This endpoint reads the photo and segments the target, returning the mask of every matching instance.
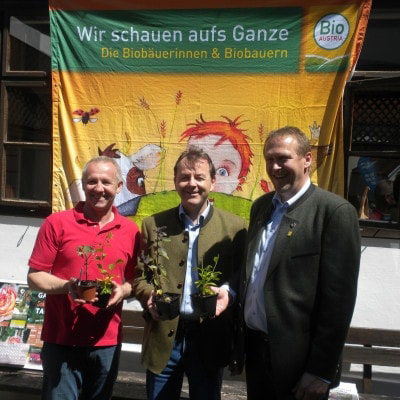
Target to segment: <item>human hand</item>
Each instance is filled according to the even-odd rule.
[[[122,285],[115,283],[117,282],[112,281],[112,292],[107,305],[106,308],[108,308],[116,305],[123,301],[124,298],[127,297],[125,292],[124,284]]]
[[[327,393],[329,385],[325,382],[320,379],[316,376],[312,374],[305,372],[292,391],[296,400],[319,400],[324,399]]]
[[[149,299],[147,301],[147,308],[150,314],[154,320],[160,320],[160,317],[158,313],[156,305],[154,301],[154,291],[152,291],[150,297],[149,295]]]
[[[215,316],[218,316],[225,311],[228,306],[229,302],[229,294],[227,289],[223,287],[219,288],[213,286],[209,288],[214,292],[217,293],[217,297],[216,310]]]

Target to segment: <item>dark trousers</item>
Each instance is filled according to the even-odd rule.
[[[192,400],[221,400],[221,390],[223,369],[218,367],[212,368],[206,366],[202,360],[200,352],[200,345],[199,343],[202,339],[200,335],[200,322],[185,322],[182,318],[179,322],[178,329],[171,354],[167,364],[163,371],[159,374],[155,374],[147,369],[146,382],[147,396],[148,400],[179,400],[184,376],[186,374],[189,385],[189,398]]]
[[[279,394],[275,386],[276,382],[274,379],[270,351],[270,343],[267,334],[247,328],[245,330],[245,343],[246,359],[245,364],[247,391],[247,400],[281,400],[282,398],[286,400],[294,400],[295,398],[291,392],[293,388],[287,388],[287,394]],[[329,389],[323,399],[327,400],[329,396]]]
[[[43,381],[42,400],[75,400],[79,399],[90,400],[109,400],[111,397],[113,386],[117,376],[121,345],[97,347],[88,347],[64,346],[45,342],[41,354],[44,376]]]
[[[267,336],[265,333],[246,328],[245,333],[245,342],[246,360],[245,365],[247,392],[247,400],[277,400],[276,390],[275,389],[271,363],[269,341]]]

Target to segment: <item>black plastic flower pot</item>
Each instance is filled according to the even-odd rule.
[[[98,294],[98,301],[94,302],[93,305],[99,308],[106,308],[107,305],[110,298],[111,294],[107,293],[103,294]]]
[[[160,319],[165,320],[171,320],[175,318],[179,315],[180,307],[180,295],[173,293],[163,293],[165,294],[155,296],[155,302]]]
[[[197,293],[191,295],[193,305],[195,313],[196,314],[203,318],[211,318],[215,316],[217,298],[217,294],[203,296]]]

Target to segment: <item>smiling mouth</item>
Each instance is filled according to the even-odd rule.
[[[103,194],[100,196],[92,196],[92,199],[96,200],[94,201],[106,200],[106,196],[107,195]]]

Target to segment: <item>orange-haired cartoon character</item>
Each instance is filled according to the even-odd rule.
[[[204,150],[211,158],[216,169],[216,179],[214,191],[230,194],[237,190],[242,190],[241,186],[245,181],[251,165],[251,158],[253,155],[248,142],[249,138],[239,126],[239,121],[240,116],[233,120],[229,119],[228,117],[220,116],[227,121],[205,121],[200,114],[200,120],[196,120],[196,123],[188,124],[189,128],[182,133],[180,140],[188,138],[188,145],[198,147]]]

